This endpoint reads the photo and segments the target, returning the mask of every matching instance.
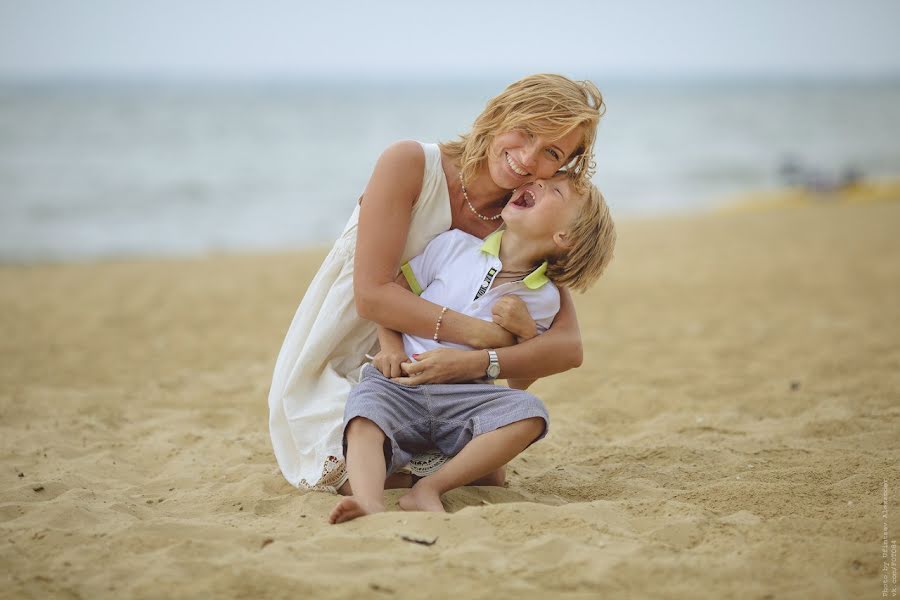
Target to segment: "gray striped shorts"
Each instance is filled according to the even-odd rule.
[[[540,417],[544,420],[544,430],[531,444],[545,437],[549,430],[549,415],[542,401],[528,392],[489,384],[430,384],[415,386],[406,386],[393,382],[370,364],[363,368],[359,384],[351,391],[345,407],[343,438],[344,457],[347,452],[346,428],[354,417],[364,417],[374,422],[385,434],[385,458],[388,476],[406,466],[414,454],[437,450],[447,456],[457,455],[474,437],[527,418]]]

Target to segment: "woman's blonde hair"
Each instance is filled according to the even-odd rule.
[[[483,112],[476,119],[470,132],[453,141],[440,144],[445,153],[459,165],[464,181],[470,181],[485,162],[491,142],[496,135],[520,128],[556,140],[583,126],[582,139],[563,167],[571,176],[576,189],[580,194],[586,191],[594,170],[593,149],[598,122],[605,112],[602,94],[591,81],[575,81],[557,74],[536,74],[524,78],[510,85],[501,93],[489,101]]]
[[[590,183],[586,197],[579,211],[568,228],[569,249],[562,255],[549,259],[546,274],[554,283],[583,292],[600,277],[612,259],[616,240],[615,226],[604,198],[596,186]]]

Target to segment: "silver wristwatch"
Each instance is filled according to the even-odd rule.
[[[489,357],[489,364],[486,370],[486,375],[491,379],[495,379],[499,376],[500,372],[500,366],[497,354],[494,349],[487,350]]]

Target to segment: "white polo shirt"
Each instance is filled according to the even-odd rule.
[[[549,328],[560,308],[559,291],[546,275],[547,261],[522,280],[508,282],[491,288],[491,283],[502,268],[499,253],[503,230],[496,231],[483,240],[459,230],[450,230],[435,237],[426,247],[423,253],[413,258],[400,268],[413,292],[430,301],[466,315],[492,322],[492,306],[502,295],[515,294],[523,300],[536,323],[538,333],[542,333]],[[404,334],[403,339],[407,356],[442,347],[449,348],[472,349],[462,345]]]

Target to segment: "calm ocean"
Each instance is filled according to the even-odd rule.
[[[158,255],[191,255],[219,251],[286,249],[328,245],[342,229],[382,148],[396,139],[447,140],[466,129],[484,105],[507,82],[427,84],[156,85],[86,84],[0,85],[0,262],[22,262]],[[707,210],[736,193],[777,187],[779,166],[787,157],[831,175],[851,166],[871,177],[900,176],[900,84],[845,83],[607,84],[597,79],[609,108],[599,130],[596,180],[618,218]]]

